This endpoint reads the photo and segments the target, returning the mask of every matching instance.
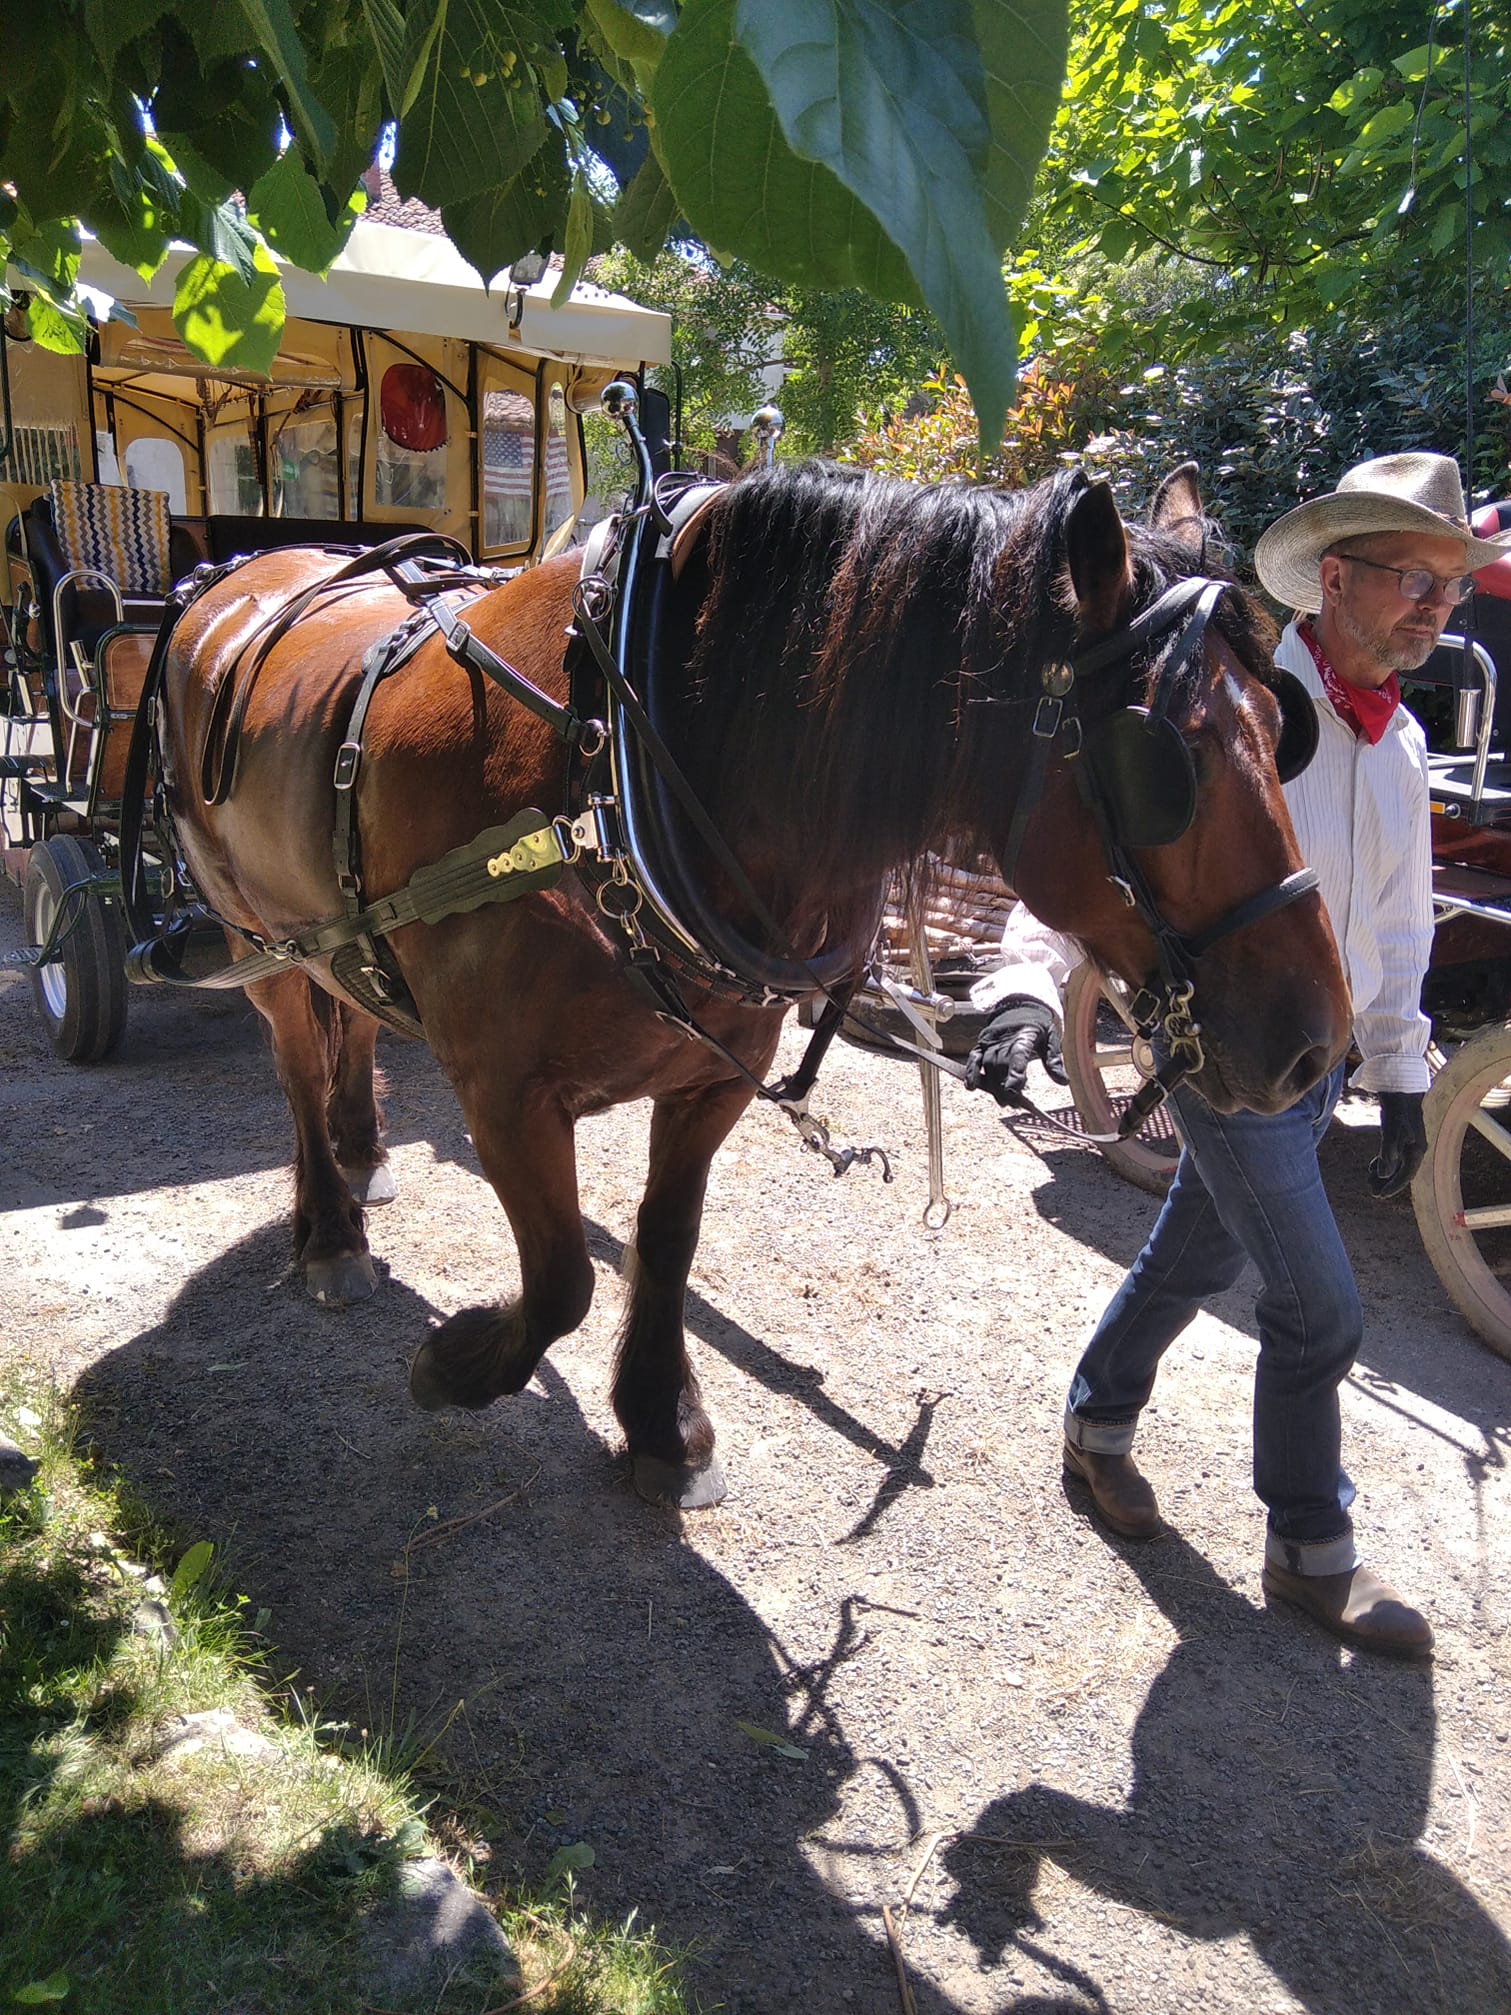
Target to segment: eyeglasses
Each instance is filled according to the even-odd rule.
[[[1342,554],[1338,556],[1352,564],[1357,564],[1397,575],[1400,594],[1409,601],[1418,602],[1428,598],[1437,589],[1449,606],[1458,606],[1474,591],[1475,581],[1472,575],[1440,577],[1426,569],[1403,569],[1382,564],[1354,555]]]

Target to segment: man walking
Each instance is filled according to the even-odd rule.
[[[1357,1557],[1350,1510],[1354,1490],[1341,1465],[1339,1387],[1361,1343],[1362,1313],[1353,1274],[1322,1186],[1316,1149],[1343,1086],[1344,1065],[1282,1114],[1215,1114],[1188,1085],[1171,1095],[1183,1143],[1177,1174],[1153,1233],[1087,1344],[1071,1386],[1065,1418],[1064,1468],[1088,1487],[1097,1517],[1121,1537],[1150,1538],[1162,1528],[1154,1492],[1129,1452],[1162,1356],[1207,1298],[1233,1285],[1251,1260],[1260,1277],[1253,1433],[1254,1485],[1268,1512],[1263,1588],[1352,1644],[1402,1655],[1425,1655],[1433,1640],[1428,1621]],[[1316,871],[1352,994],[1358,1066],[1351,1082],[1379,1097],[1382,1141],[1369,1175],[1372,1195],[1392,1197],[1408,1186],[1424,1154],[1427,1022],[1418,1003],[1432,936],[1427,752],[1420,726],[1400,705],[1397,675],[1424,665],[1454,608],[1472,589],[1469,569],[1497,559],[1505,546],[1472,537],[1455,462],[1435,454],[1396,454],[1350,469],[1333,492],[1288,512],[1260,538],[1255,565],[1266,590],[1299,613],[1280,637],[1275,662],[1304,682],[1320,715],[1317,757],[1285,790],[1302,856]]]

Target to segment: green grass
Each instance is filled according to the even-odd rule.
[[[677,1963],[650,1933],[592,1922],[578,1907],[567,1870],[547,1899],[500,1892],[488,1897],[513,1946],[524,1980],[488,1962],[399,1991],[373,1971],[369,1921],[398,1890],[405,1861],[470,1837],[450,1782],[427,1776],[433,1747],[385,1730],[357,1738],[270,1670],[272,1649],[248,1621],[245,1600],[219,1587],[208,1546],[177,1547],[79,1450],[68,1406],[45,1391],[0,1389],[0,1427],[41,1464],[31,1488],[0,1505],[0,2006],[52,2005],[76,2015],[475,2015],[521,2005],[555,2015],[685,2015]],[[224,1709],[265,1748],[246,1756],[213,1741],[191,1755],[162,1752],[175,1716]],[[146,1635],[133,1623],[145,1602],[170,1612],[173,1635]]]

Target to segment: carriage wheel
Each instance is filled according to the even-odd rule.
[[[1063,1043],[1064,1063],[1079,1119],[1089,1133],[1110,1133],[1151,1068],[1144,1043],[1135,1030],[1128,1012],[1129,990],[1085,961],[1074,970],[1066,986]],[[1180,1144],[1165,1106],[1161,1106],[1131,1140],[1100,1148],[1106,1158],[1129,1182],[1150,1193],[1162,1196],[1174,1174]]]
[[[1463,1043],[1436,1077],[1424,1106],[1429,1150],[1411,1190],[1423,1246],[1450,1297],[1477,1335],[1501,1356],[1511,1357],[1511,1028],[1495,1024]]]
[[[67,1061],[94,1062],[110,1056],[121,1042],[126,1020],[125,938],[118,905],[91,888],[81,899],[82,911],[63,944],[61,959],[31,970],[36,1003],[54,1050]],[[94,845],[68,835],[56,835],[31,848],[25,887],[25,919],[28,941],[34,946],[45,941],[68,887],[103,873],[103,861]]]

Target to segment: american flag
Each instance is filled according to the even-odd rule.
[[[535,413],[531,400],[518,393],[496,391],[485,394],[483,405],[484,519],[487,544],[508,544],[529,536],[535,438]],[[559,522],[570,508],[570,479],[566,443],[560,432],[551,428],[546,437],[547,524]]]

